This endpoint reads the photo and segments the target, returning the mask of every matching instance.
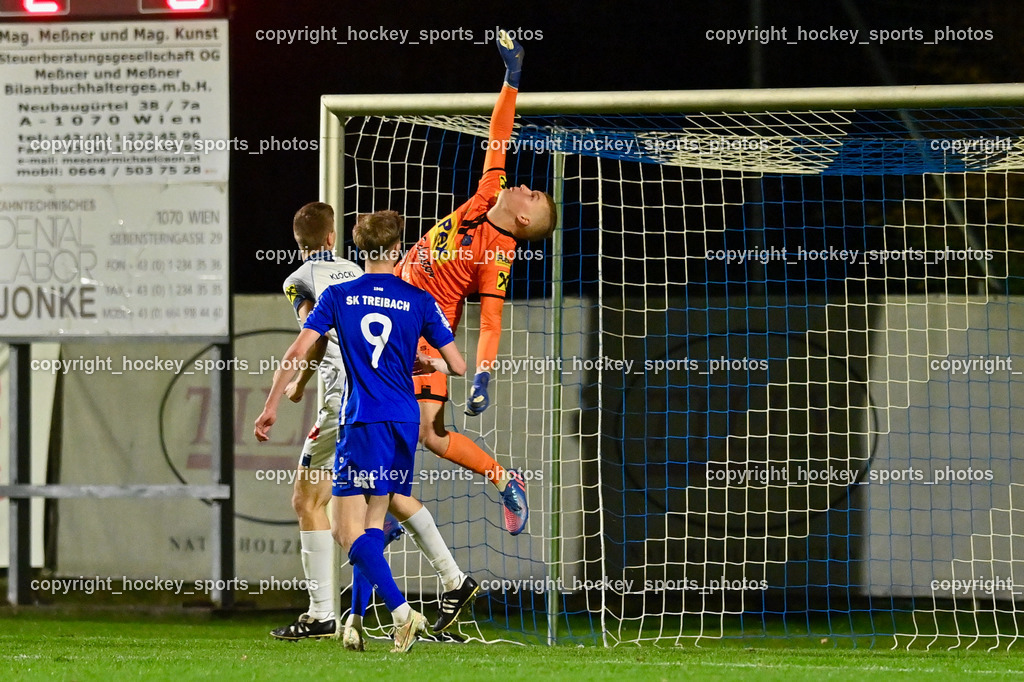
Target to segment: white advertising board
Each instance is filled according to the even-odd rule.
[[[214,336],[226,334],[228,293],[227,196],[223,185],[162,186],[62,187],[54,188],[0,187],[0,334],[5,338],[47,338],[104,335],[146,336],[159,335]]]
[[[0,24],[0,71],[3,83],[0,104],[0,184],[95,184],[225,182],[228,176],[228,97],[227,20],[208,21],[30,24]]]

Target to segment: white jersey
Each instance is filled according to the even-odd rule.
[[[330,252],[321,251],[315,252],[284,281],[284,291],[295,310],[298,320],[298,308],[304,300],[315,304],[320,296],[329,286],[357,278],[364,274],[357,264],[345,259],[335,259]],[[328,345],[323,361],[319,366],[318,371],[325,384],[325,401],[330,402],[336,411],[346,380],[346,376],[335,331],[331,329],[328,333]]]

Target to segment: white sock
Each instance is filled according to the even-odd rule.
[[[399,625],[407,622],[411,616],[412,610],[408,602],[403,602],[403,604],[391,611],[394,624]]]
[[[333,615],[333,605],[334,542],[330,529],[320,531],[300,531],[301,559],[310,597],[309,615],[319,621]]]
[[[462,584],[465,574],[461,571],[447,545],[442,539],[432,516],[426,507],[421,507],[421,509],[402,523],[417,546],[422,552],[441,579],[445,591],[456,589]]]

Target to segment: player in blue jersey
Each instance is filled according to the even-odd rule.
[[[398,587],[383,554],[384,540],[383,524],[391,496],[411,494],[412,466],[418,439],[419,411],[413,389],[412,374],[437,371],[462,376],[467,365],[459,352],[446,317],[429,294],[391,274],[398,259],[403,222],[395,211],[383,211],[360,217],[353,231],[353,241],[366,256],[366,274],[359,278],[331,286],[321,296],[297,338],[283,356],[264,409],[256,423],[256,438],[267,441],[282,395],[313,344],[332,329],[337,332],[342,359],[349,378],[340,406],[345,418],[337,448],[334,477],[332,530],[335,540],[348,550],[349,559],[368,579],[391,612],[395,626],[395,652],[406,652],[426,629],[426,619],[410,607]],[[440,352],[440,359],[417,353],[418,341],[421,336]]]

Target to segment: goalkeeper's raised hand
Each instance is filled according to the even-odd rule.
[[[465,414],[469,416],[477,416],[485,410],[489,404],[489,397],[487,391],[490,376],[490,372],[482,371],[476,373],[470,395],[467,404],[467,408]]]
[[[506,66],[505,80],[505,84],[518,90],[522,66],[524,51],[522,46],[504,30],[500,30],[496,40],[499,52]]]

